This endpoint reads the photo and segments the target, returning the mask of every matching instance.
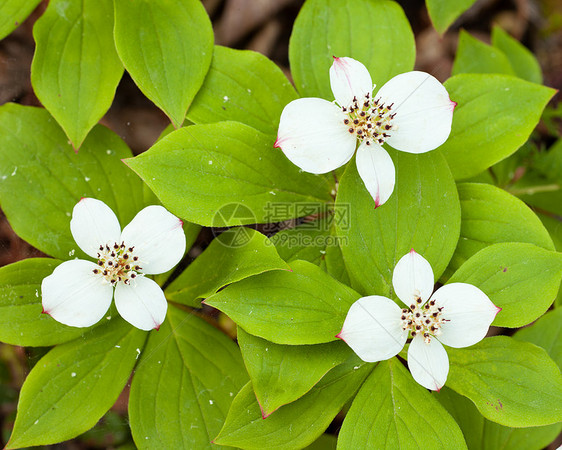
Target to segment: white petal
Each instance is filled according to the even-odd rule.
[[[164,320],[167,312],[167,302],[163,292],[156,282],[146,277],[138,277],[129,285],[120,282],[116,287],[115,292],[115,304],[119,313],[123,318],[134,326],[142,330],[148,331],[152,329],[158,329]]]
[[[394,269],[392,281],[396,295],[408,306],[412,305],[418,295],[424,303],[432,295],[434,284],[434,275],[431,266],[428,261],[412,249],[409,253],[404,256],[399,260]]]
[[[395,168],[392,159],[386,150],[378,144],[372,144],[368,146],[362,143],[357,150],[356,163],[359,174],[363,181],[367,189],[375,201],[375,208],[385,203],[393,192],[395,184]]]
[[[274,147],[280,147],[288,159],[304,171],[317,174],[328,172],[342,166],[350,160],[355,150],[357,140],[355,134],[349,133],[348,128],[343,121],[348,117],[335,105],[325,100],[317,98],[301,98],[293,101],[286,106],[281,115],[277,140]]]
[[[96,258],[99,250],[99,245],[112,244],[119,241],[121,229],[118,219],[112,210],[102,201],[92,198],[82,198],[74,207],[70,224],[71,233],[79,247],[87,254],[92,257]]]
[[[449,362],[447,353],[442,344],[437,339],[432,338],[429,344],[425,342],[423,336],[419,335],[411,341],[408,351],[408,366],[412,375],[416,382],[428,389],[433,390],[440,390],[446,381],[449,370]]]
[[[374,362],[388,359],[398,354],[405,344],[408,333],[401,328],[401,308],[390,299],[380,296],[367,296],[359,299],[351,306],[343,325],[342,330],[337,337],[345,341],[360,358],[367,362]]]
[[[51,275],[43,279],[41,288],[43,311],[59,322],[73,327],[88,327],[99,321],[109,309],[113,295],[113,287],[104,281],[102,277],[93,273],[98,266],[93,262],[82,260],[71,260],[58,265]]]
[[[484,292],[472,285],[464,283],[451,283],[441,287],[433,294],[432,299],[436,301],[437,306],[443,307],[442,314],[447,321],[441,326],[441,333],[438,337],[443,344],[457,348],[470,346],[482,340],[486,335],[490,326],[497,314],[502,309],[495,306]]]
[[[334,61],[329,71],[330,77],[331,88],[337,103],[341,106],[349,106],[353,103],[354,96],[361,104],[366,94],[372,94],[373,86],[371,77],[366,67],[358,61],[349,57],[334,57]]]
[[[161,206],[153,205],[142,209],[123,230],[121,239],[127,247],[134,246],[134,255],[139,256],[139,264],[143,273],[148,274],[156,274],[163,273],[171,269],[180,261],[184,254],[186,246],[186,241],[182,226],[182,221]]]
[[[448,92],[442,84],[432,76],[423,72],[414,71],[398,75],[387,82],[375,96],[382,98],[386,105],[394,103],[391,110],[397,113],[392,123],[398,128],[392,132],[386,143],[399,150],[411,153],[423,153],[435,149],[446,141],[450,133],[454,108],[457,104],[450,100]]]

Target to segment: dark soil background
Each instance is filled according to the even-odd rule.
[[[449,78],[460,29],[464,29],[489,44],[492,25],[496,23],[525,45],[537,56],[543,71],[545,85],[562,90],[562,2],[558,0],[478,0],[442,37],[433,29],[423,0],[398,0],[409,19],[416,37],[417,51],[416,69],[429,72],[441,81]],[[289,76],[288,44],[293,22],[305,0],[202,0],[213,22],[216,44],[261,52],[277,63]],[[114,103],[101,122],[121,136],[136,154],[149,148],[168,124],[166,116],[142,95],[126,73],[119,85]],[[32,27],[49,3],[44,0],[26,21],[9,36],[0,42],[0,104],[14,102],[26,105],[41,106],[31,89],[30,68],[34,50]],[[27,373],[47,349],[28,349],[0,344],[0,441],[7,442],[13,424],[19,391]],[[95,448],[134,448],[127,424],[127,391],[94,429],[74,440],[44,448],[84,449]],[[16,236],[0,210],[0,266],[43,254]],[[203,230],[190,254],[193,258],[206,246],[213,235],[207,230]],[[562,444],[561,437],[547,448],[553,450]],[[550,106],[554,106],[562,99],[559,92]],[[559,134],[562,127],[559,122]]]

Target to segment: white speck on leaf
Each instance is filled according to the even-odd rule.
[[[211,161],[210,159],[208,162],[209,165],[212,165],[213,163],[212,159]]]
[[[11,174],[11,176],[15,176],[18,168],[17,165],[14,169],[14,170]]]
[[[118,345],[115,345],[115,348],[122,348]]]
[[[225,95],[223,98],[224,103],[225,102],[229,101],[229,97]]]
[[[69,252],[69,256],[71,257],[74,256],[75,253],[75,249],[73,249]]]
[[[39,297],[39,294],[37,289],[36,288],[35,295],[37,297]]]
[[[212,405],[213,405],[213,400],[209,400],[209,404]]]
[[[114,154],[114,151],[110,149],[107,149],[106,152],[107,155],[111,155]]]
[[[86,177],[83,179],[87,182],[88,182],[92,179],[90,177]]]
[[[137,348],[136,351],[137,352],[136,359],[138,359],[139,355],[140,357],[141,352],[139,348]]]
[[[72,372],[71,375],[71,377],[76,377],[76,372]]]

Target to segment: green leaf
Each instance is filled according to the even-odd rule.
[[[92,128],[108,110],[113,100],[118,83],[123,73],[123,66],[118,57],[113,40],[113,2],[109,0],[85,0],[78,2],[69,2],[65,0],[51,0],[45,12],[36,23],[33,30],[36,43],[36,48],[31,69],[31,79],[34,91],[41,102],[49,111],[61,126],[76,149],[80,147],[86,136]]]
[[[562,275],[562,254],[546,250],[531,244],[523,243],[500,243],[484,248],[469,259],[452,275],[449,282],[461,282],[471,284],[481,289],[490,299],[494,304],[502,309],[495,318],[493,325],[505,327],[518,327],[528,324],[542,315],[554,301],[559,288]]]
[[[445,160],[438,150],[420,155],[416,155],[390,150],[396,169],[396,185],[393,193],[387,202],[375,210],[373,200],[358,174],[355,163],[349,164],[340,182],[335,208],[349,206],[350,215],[349,226],[337,225],[339,236],[347,238],[347,245],[342,245],[341,249],[354,288],[364,295],[376,294],[390,297],[392,290],[392,274],[397,261],[412,248],[429,261],[437,280],[447,266],[457,243],[460,226],[460,209],[456,187]]]
[[[322,219],[311,222],[305,222],[294,227],[282,230],[270,237],[271,242],[275,245],[279,254],[285,261],[289,262],[297,260],[304,260],[315,264],[321,267],[325,266],[324,262],[326,251],[325,243],[330,235],[330,221],[325,219]]]
[[[542,426],[562,421],[562,376],[558,367],[543,349],[530,343],[521,342],[505,336],[498,336],[485,339],[472,347],[460,349],[447,348],[450,364],[447,386],[473,401],[482,415],[488,419],[506,426],[517,427]]]
[[[37,6],[41,0],[11,0],[0,3],[0,39],[5,38],[25,20]]]
[[[554,245],[550,236],[538,217],[520,200],[501,189],[488,184],[468,183],[462,183],[457,185],[461,207],[461,229],[459,242],[447,270],[449,276],[467,260],[479,251],[491,244],[505,242],[521,242],[530,243],[549,250],[554,250]]]
[[[558,365],[562,371],[562,339],[560,339],[562,332],[562,308],[558,308],[548,312],[540,318],[531,326],[518,330],[513,337],[518,340],[530,342],[543,348],[547,351],[549,355]]]
[[[171,306],[168,311],[166,320],[158,332],[151,333],[145,350],[136,370],[131,386],[129,413],[132,434],[138,448],[217,448],[210,443],[220,430],[234,396],[248,380],[238,348],[228,337],[195,315]]]
[[[523,79],[534,83],[541,84],[543,80],[540,66],[536,58],[531,51],[524,46],[517,40],[512,37],[498,26],[494,26],[492,30],[492,45],[502,51],[509,61],[516,75]]]
[[[268,238],[255,230],[244,228],[235,228],[225,232],[212,241],[205,251],[194,260],[179,277],[174,280],[165,290],[166,296],[169,300],[195,307],[199,306],[201,298],[205,298],[213,294],[226,285],[263,272],[279,269],[288,271],[288,266],[279,256],[275,248]]]
[[[413,69],[415,57],[415,43],[413,34],[404,12],[396,2],[384,0],[375,1],[367,0],[308,0],[304,5],[295,22],[289,45],[289,57],[292,74],[297,89],[303,97],[318,97],[331,100],[334,98],[329,84],[329,69],[333,62],[333,56],[341,57],[345,56],[354,58],[364,64],[370,72],[373,83],[380,87],[393,76]]]
[[[545,214],[537,213],[542,222],[549,232],[552,238],[558,252],[562,252],[562,220],[557,218],[548,216]],[[562,306],[562,285],[558,292],[558,294],[555,303],[555,307]]]
[[[449,412],[454,418],[463,432],[469,449],[493,450],[498,449],[521,450],[541,450],[554,440],[562,428],[562,423],[539,427],[521,428],[511,428],[503,426],[485,419],[470,400],[445,387],[440,392],[432,394]]]
[[[429,14],[434,27],[442,35],[452,23],[465,11],[469,9],[476,0],[457,0],[453,1],[447,0],[426,0],[426,3]]]
[[[419,448],[444,449],[467,449],[461,430],[449,414],[432,396],[426,389],[416,383],[406,369],[398,359],[393,358],[387,361],[381,361],[363,384],[355,398],[341,428],[338,441],[338,448],[345,449],[361,448],[386,449]]]
[[[281,257],[288,262],[300,259],[308,261],[317,265],[339,281],[345,284],[351,284],[348,276],[340,246],[348,244],[347,237],[336,236],[335,221],[340,222],[342,227],[349,227],[349,208],[339,208],[333,211],[329,211],[330,215],[310,222],[306,220],[293,228],[281,230],[270,238],[272,242],[276,247]]]
[[[49,346],[69,341],[82,335],[87,331],[82,328],[69,327],[56,321],[47,314],[42,314],[41,291],[41,285],[43,278],[51,274],[60,261],[46,258],[31,258],[8,265],[0,268],[0,341],[13,345],[26,346]]]
[[[94,426],[103,415],[114,403],[129,379],[130,374],[143,347],[147,334],[118,319],[114,319],[109,324],[95,328],[86,334],[80,339],[55,347],[37,363],[28,376],[22,388],[18,405],[18,411],[12,435],[7,445],[10,449],[57,443],[72,438]]]
[[[282,406],[296,400],[306,394],[328,371],[347,360],[353,351],[342,341],[315,345],[279,345],[248,334],[239,326],[237,337],[245,364],[251,379],[253,388],[263,416],[265,418]]]
[[[195,98],[188,112],[187,118],[196,124],[205,123],[213,123],[228,120],[237,121],[251,126],[265,133],[276,135],[281,113],[285,105],[298,97],[295,90],[279,67],[266,57],[256,52],[231,49],[226,47],[216,46],[214,52],[211,66],[201,89]]]
[[[145,95],[166,113],[176,128],[182,125],[188,108],[202,84],[211,62],[213,50],[213,33],[211,23],[203,6],[198,0],[161,0],[157,2],[150,0],[121,0],[115,2],[115,44],[120,57],[134,81]]]
[[[465,31],[461,30],[459,36],[459,40],[456,54],[452,70],[452,76],[464,73],[495,73],[509,75],[516,75],[506,55],[499,49],[486,44],[475,38]]]
[[[220,310],[232,318],[238,325],[251,334],[279,344],[299,345],[324,343],[336,340],[335,335],[340,331],[344,320],[350,307],[361,295],[335,280],[315,265],[305,261],[294,261],[290,265],[294,272],[278,271],[268,272],[245,279],[228,287],[208,298],[205,303]]]
[[[356,391],[372,369],[372,365],[363,365],[354,357],[352,361],[334,368],[309,392],[298,400],[282,407],[264,420],[250,382],[241,390],[234,400],[223,428],[214,442],[220,445],[236,446],[246,449],[287,449],[302,448],[314,441],[327,427],[346,402]]]
[[[337,437],[331,434],[324,433],[315,441],[304,449],[309,450],[336,450],[337,446]]]
[[[0,203],[14,231],[23,239],[43,252],[62,260],[85,256],[75,243],[69,227],[73,207],[83,197],[93,197],[103,201],[114,210],[122,225],[126,224],[143,208],[142,182],[120,160],[131,156],[131,151],[117,135],[105,127],[96,126],[87,138],[78,154],[73,151],[65,135],[45,110],[6,103],[0,109]]]
[[[505,75],[485,74],[461,74],[448,79],[445,84],[451,98],[458,103],[453,116],[452,130],[448,140],[440,147],[448,162],[455,179],[465,179],[477,174],[515,152],[528,138],[530,134],[539,121],[542,111],[555,92],[553,89],[527,82],[523,80]]]
[[[227,226],[267,222],[269,215],[268,207],[274,204],[285,204],[297,202],[316,202],[319,210],[330,198],[331,185],[322,177],[302,172],[278,150],[273,148],[273,139],[254,129],[238,122],[223,122],[215,124],[187,126],[172,133],[156,144],[148,151],[125,162],[138,173],[168,209],[175,214],[190,221],[207,226]],[[287,208],[285,215],[278,216],[278,221],[296,217],[294,208]]]

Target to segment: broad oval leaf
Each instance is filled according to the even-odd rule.
[[[447,0],[426,0],[427,9],[434,27],[442,35],[456,19],[473,4],[477,0],[457,0],[453,1]]]
[[[138,357],[142,350],[147,334],[131,326],[120,319],[114,319],[109,324],[95,328],[86,334],[83,338],[55,347],[37,363],[28,376],[22,387],[14,429],[6,448],[16,448],[57,443],[74,437],[93,427],[102,416],[114,403],[126,384]]]
[[[467,31],[461,30],[459,34],[459,38],[457,50],[452,70],[452,76],[464,73],[494,73],[510,75],[516,75],[506,55],[499,49],[489,45],[470,35]]]
[[[558,367],[543,349],[533,344],[517,341],[507,336],[497,336],[484,339],[474,346],[460,349],[448,348],[450,367],[447,385],[460,394],[471,399],[482,415],[490,420],[506,426],[517,427],[526,427],[547,425],[562,421],[562,376]]]
[[[553,89],[531,83],[511,76],[492,74],[461,74],[446,80],[445,85],[452,100],[456,101],[458,105],[453,116],[452,130],[448,139],[440,148],[446,158],[455,179],[465,179],[477,174],[515,152],[528,138],[532,131],[538,123],[544,108],[555,93]]]
[[[234,343],[225,335],[195,315],[171,306],[168,311],[166,320],[158,332],[151,333],[145,350],[136,369],[132,383],[129,404],[129,413],[132,434],[138,448],[217,448],[210,443],[220,430],[234,396],[248,380],[239,351]]]
[[[542,74],[540,66],[536,58],[533,53],[517,40],[512,37],[497,25],[492,28],[492,45],[502,51],[508,59],[516,75],[521,78],[534,83],[542,84]]]
[[[523,202],[501,189],[488,184],[470,183],[462,183],[457,185],[461,208],[461,226],[460,237],[457,247],[447,270],[449,276],[473,255],[487,246],[492,244],[504,242],[523,242],[530,243],[549,250],[554,250],[552,239],[540,220]]]
[[[41,0],[12,0],[8,1],[5,1],[0,4],[0,39],[5,38],[25,20],[37,6]]]
[[[280,407],[296,400],[308,392],[329,371],[349,358],[353,351],[343,342],[336,342],[313,345],[280,345],[262,339],[245,332],[242,328],[238,327],[237,338],[244,361],[252,382],[253,388],[263,416],[265,419]]]
[[[234,121],[214,124],[188,126],[175,131],[154,145],[150,150],[126,162],[146,183],[171,212],[192,222],[207,226],[228,226],[269,222],[271,205],[280,204],[285,205],[296,202],[316,203],[318,211],[323,209],[325,203],[331,200],[331,186],[324,177],[302,172],[286,158],[280,150],[272,148],[274,139],[248,126]],[[295,208],[287,208],[285,212],[276,217],[276,221],[297,217]]]
[[[44,258],[31,258],[0,268],[0,341],[13,345],[24,346],[50,346],[69,341],[83,335],[87,330],[64,325],[56,321],[47,314],[42,314],[41,291],[42,279],[51,274],[55,268],[61,261]]]
[[[339,281],[345,284],[350,284],[349,276],[344,263],[341,247],[348,245],[348,236],[337,236],[335,222],[339,222],[341,227],[345,228],[349,226],[349,218],[350,212],[348,204],[346,208],[336,208],[329,212],[330,215],[311,221],[306,220],[293,228],[284,229],[278,232],[269,239],[275,245],[280,255],[285,261],[304,260],[311,262],[317,265]]]
[[[478,411],[474,404],[467,398],[460,395],[445,386],[442,390],[432,395],[450,412],[463,432],[469,449],[492,450],[502,449],[517,450],[540,450],[548,446],[562,430],[562,423],[538,427],[516,428],[509,428],[485,419]]]
[[[297,93],[279,67],[265,56],[253,51],[231,49],[226,47],[216,46],[214,50],[212,63],[202,87],[198,93],[188,111],[187,118],[197,124],[218,122],[228,120],[237,121],[251,126],[265,133],[276,135],[281,113],[286,104],[297,98]]]
[[[207,299],[204,303],[220,310],[229,316],[239,325],[251,334],[279,344],[299,345],[324,343],[335,340],[350,307],[361,295],[335,280],[315,265],[305,261],[295,261],[290,264],[292,272],[274,271],[251,277],[231,285]]]
[[[415,43],[413,34],[404,12],[396,2],[384,0],[375,1],[367,0],[308,0],[301,10],[295,22],[289,45],[289,55],[291,70],[297,89],[303,97],[317,97],[333,100],[329,79],[329,69],[333,62],[333,57],[351,57],[363,63],[370,72],[373,82],[380,87],[393,76],[413,69],[415,57]]]
[[[288,266],[279,256],[274,246],[266,236],[254,230],[246,228],[233,228],[216,237],[210,244],[165,290],[166,296],[171,301],[196,307],[200,305],[200,299],[210,296],[226,285],[260,273],[276,269],[289,270]]]
[[[61,126],[76,149],[80,147],[87,134],[107,111],[112,103],[118,83],[123,73],[123,66],[117,55],[113,39],[113,2],[109,0],[87,0],[70,2],[66,0],[51,0],[45,12],[34,25],[34,35],[36,47],[31,70],[31,79],[34,91],[41,102],[49,111]]]
[[[530,326],[519,330],[515,333],[513,337],[518,340],[530,342],[545,349],[553,360],[557,363],[562,371],[562,339],[559,338],[562,334],[562,308],[557,308],[548,312],[534,323]]]
[[[349,225],[337,224],[338,235],[347,238],[346,245],[340,246],[354,288],[364,295],[381,295],[390,297],[392,290],[392,273],[399,259],[413,249],[429,261],[437,280],[446,268],[457,243],[460,227],[460,208],[455,184],[445,160],[438,150],[419,155],[389,150],[396,166],[396,186],[388,202],[375,210],[373,199],[365,188],[354,163],[349,164],[340,182],[335,209],[348,206],[350,212]]]
[[[387,361],[381,361],[363,384],[355,398],[341,428],[338,441],[338,448],[345,449],[361,448],[384,449],[420,448],[443,449],[466,449],[463,434],[451,416],[432,396],[426,389],[416,383],[400,361],[393,358]]]
[[[491,300],[494,304],[502,309],[495,318],[493,325],[507,327],[518,327],[528,324],[542,315],[553,302],[557,294],[562,276],[562,254],[540,248],[534,245],[525,243],[500,243],[484,248],[469,259],[452,275],[449,282],[461,282],[471,284],[481,289]]]
[[[343,406],[353,395],[372,369],[372,365],[364,365],[354,357],[351,361],[333,369],[315,386],[305,395],[294,402],[280,408],[264,420],[250,382],[239,393],[234,400],[222,430],[214,441],[216,444],[240,447],[249,450],[302,448],[311,443],[320,436]]]
[[[145,95],[166,113],[176,128],[182,125],[188,108],[202,84],[211,62],[213,50],[213,33],[211,23],[201,2],[197,0],[160,0],[156,2],[149,0],[121,0],[115,2],[115,43],[120,58],[133,79]]]
[[[75,243],[70,231],[70,220],[73,208],[82,197],[93,197],[103,201],[115,212],[122,226],[126,224],[144,207],[142,183],[120,160],[131,156],[131,151],[117,135],[103,126],[96,126],[87,138],[78,154],[74,152],[63,132],[45,110],[13,104],[5,104],[0,109],[0,203],[14,231],[23,239],[45,253],[63,260],[85,256]]]

